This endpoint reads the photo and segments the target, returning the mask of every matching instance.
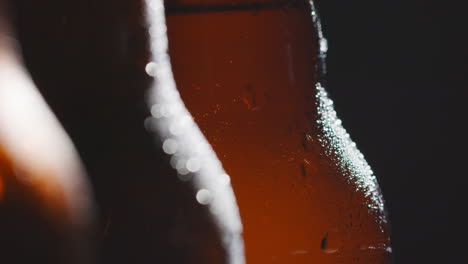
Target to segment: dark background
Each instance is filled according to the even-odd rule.
[[[454,5],[452,1],[398,0],[389,1],[379,0],[317,0],[325,35],[329,41],[328,70],[328,89],[336,104],[337,111],[347,129],[367,158],[378,178],[386,200],[392,227],[394,261],[398,264],[431,263],[468,263],[468,252],[467,220],[463,213],[467,207],[465,179],[468,175],[465,169],[467,163],[466,144],[464,125],[467,121],[465,108],[467,95],[468,61],[468,45],[464,36],[468,34],[468,20],[463,7]]]

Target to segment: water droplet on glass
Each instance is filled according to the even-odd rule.
[[[328,241],[328,233],[325,233],[327,234],[323,237],[320,246],[321,244],[321,248],[322,250],[326,249],[326,248]]]
[[[156,72],[157,64],[153,62],[149,62],[145,67],[145,70],[148,75],[153,77],[156,76]]]
[[[212,194],[209,190],[205,189],[202,189],[197,192],[196,197],[197,200],[200,204],[205,205],[209,204],[212,200],[213,199]]]
[[[327,232],[326,234],[322,239],[320,246],[323,252],[328,254],[332,254],[338,252],[338,248],[334,248],[330,247],[329,239],[329,235]]]
[[[256,97],[252,87],[249,84],[245,89],[243,93],[242,99],[244,103],[245,104],[246,104],[248,110],[254,110],[257,106]]]
[[[305,165],[302,163],[301,162],[300,167],[301,174],[304,178],[307,174],[307,173]]]
[[[165,153],[170,155],[176,153],[178,148],[178,144],[176,140],[172,139],[168,139],[164,141],[163,146],[162,146]]]
[[[302,142],[301,143],[304,150],[308,152],[312,151],[314,147],[313,139],[311,135],[310,134],[304,133],[302,138]]]
[[[196,172],[200,169],[201,165],[199,158],[194,157],[189,159],[188,160],[186,164],[187,169],[191,172]]]
[[[342,127],[340,122],[333,107],[333,103],[320,83],[317,83],[316,87],[317,91],[316,97],[318,109],[318,115],[317,124],[320,129],[322,129],[323,135],[321,135],[323,143],[322,146],[326,148],[325,154],[333,159],[339,169],[343,171],[350,171],[350,178],[355,184],[358,191],[363,191],[366,197],[370,198],[368,206],[371,210],[381,213],[384,211],[382,198],[379,191],[376,179],[364,158],[357,148],[355,143],[351,140],[346,130]],[[320,143],[321,138],[316,139]]]

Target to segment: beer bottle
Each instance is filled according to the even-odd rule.
[[[155,3],[133,0],[88,0],[74,1],[68,0],[22,1],[13,1],[16,27],[25,62],[36,84],[75,144],[86,168],[95,194],[100,227],[96,239],[98,246],[98,263],[166,263],[189,264],[228,263],[243,263],[243,248],[240,218],[229,180],[215,154],[185,108],[174,87],[155,87],[154,72],[161,68],[152,62],[157,54],[151,51],[150,32],[165,24],[160,21],[165,15],[148,18],[149,6],[155,7]],[[180,121],[174,126],[174,121]]]
[[[324,87],[324,59],[327,46],[321,32],[319,19],[313,2],[304,0],[166,0],[166,11],[168,51],[171,67],[160,69],[159,79],[162,87],[174,81],[188,110],[214,149],[230,177],[237,199],[244,228],[246,263],[389,263],[391,252],[388,229],[383,200],[373,172],[343,127],[334,110],[333,104]],[[166,35],[156,34],[154,44],[164,45]],[[167,74],[173,72],[173,81]]]
[[[0,1],[0,263],[48,263],[52,264],[65,263],[90,263],[92,254],[90,237],[93,224],[93,207],[91,194],[85,174],[72,144],[37,90],[22,62],[11,26],[5,1]]]

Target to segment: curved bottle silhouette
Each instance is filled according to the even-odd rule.
[[[40,90],[75,143],[85,165],[95,192],[100,222],[100,231],[97,237],[99,263],[243,263],[240,220],[231,187],[218,160],[195,124],[187,114],[175,88],[157,94],[159,85],[153,89],[153,78],[146,72],[151,72],[150,60],[158,60],[160,53],[152,53],[150,33],[165,25],[160,20],[164,15],[155,16],[151,15],[157,4],[144,1],[124,0],[93,1],[65,1],[52,0],[39,2],[18,1],[14,3],[19,40],[22,44],[25,62]],[[188,122],[180,124],[183,131],[170,134],[168,123],[182,119]],[[152,116],[166,100],[174,108],[162,116]],[[147,14],[155,18],[147,20]],[[147,2],[153,8],[147,9]]]
[[[238,202],[243,223],[247,263],[389,263],[391,253],[388,230],[381,194],[372,171],[342,125],[323,86],[323,62],[327,48],[313,2],[305,1],[213,1],[182,0],[166,2],[169,51],[175,83],[188,109],[216,152],[231,179]]]
[[[93,201],[89,185],[79,159],[71,142],[42,98],[24,67],[12,31],[5,2],[0,0],[0,253],[2,262],[11,263],[92,263],[91,233],[93,229]]]

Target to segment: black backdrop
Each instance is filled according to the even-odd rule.
[[[392,226],[394,260],[396,264],[433,263],[468,263],[468,250],[467,221],[464,215],[467,200],[465,194],[467,185],[464,181],[468,174],[464,168],[467,163],[466,144],[464,125],[467,120],[465,106],[467,97],[468,61],[468,46],[464,37],[468,32],[467,14],[462,6],[454,6],[453,1],[409,0],[317,0],[326,36],[329,41],[328,72],[328,89],[336,104],[337,111],[347,129],[371,165],[378,178],[386,200]]]

